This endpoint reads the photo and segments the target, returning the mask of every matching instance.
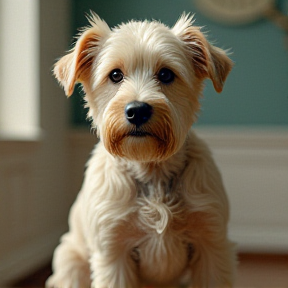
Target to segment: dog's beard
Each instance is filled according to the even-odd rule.
[[[167,105],[163,105],[163,101],[156,101],[152,103],[154,112],[150,120],[142,126],[138,127],[129,123],[125,118],[122,105],[119,106],[119,102],[114,105],[111,105],[106,112],[105,125],[103,128],[102,139],[106,148],[112,155],[126,158],[130,160],[145,162],[156,161],[161,161],[167,159],[177,151],[178,145],[177,137],[174,132],[173,122]]]

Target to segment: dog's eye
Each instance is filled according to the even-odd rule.
[[[174,72],[167,68],[162,68],[159,72],[157,76],[159,81],[160,81],[165,84],[168,84],[174,81],[175,76]]]
[[[122,81],[124,77],[123,72],[119,69],[114,69],[114,71],[113,69],[109,75],[109,79],[110,78],[112,82],[117,83],[121,82]]]

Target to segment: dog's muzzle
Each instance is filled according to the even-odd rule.
[[[128,121],[132,124],[136,126],[137,128],[146,123],[151,117],[153,113],[153,109],[152,106],[144,102],[134,101],[129,103],[128,103],[125,108],[125,116]]]

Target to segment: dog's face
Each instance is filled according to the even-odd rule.
[[[130,22],[119,26],[111,30],[104,21],[99,19],[97,15],[92,15],[90,22],[91,26],[83,31],[71,53],[67,54],[56,63],[54,71],[57,78],[64,87],[65,91],[69,97],[72,93],[76,82],[81,82],[85,91],[87,104],[89,108],[88,116],[92,118],[99,135],[107,150],[113,155],[144,162],[165,160],[178,151],[185,141],[188,132],[195,119],[200,106],[199,99],[203,87],[202,83],[205,78],[211,79],[217,92],[221,92],[225,80],[232,66],[232,62],[226,55],[224,51],[209,44],[198,27],[192,26],[192,19],[187,16],[182,16],[172,29],[158,22]]]

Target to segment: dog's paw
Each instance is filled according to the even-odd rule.
[[[46,280],[45,285],[45,287],[48,288],[58,288],[63,287],[63,285],[62,281],[57,280],[55,276],[56,275],[52,275]]]
[[[55,274],[51,275],[47,280],[45,284],[45,288],[90,288],[91,284],[90,275],[86,273],[79,273],[79,271],[74,271],[70,274],[65,275]]]
[[[54,274],[52,275],[46,280],[45,285],[46,288],[59,288],[70,287],[67,285],[63,285],[65,284],[63,280],[61,282],[61,279]]]

